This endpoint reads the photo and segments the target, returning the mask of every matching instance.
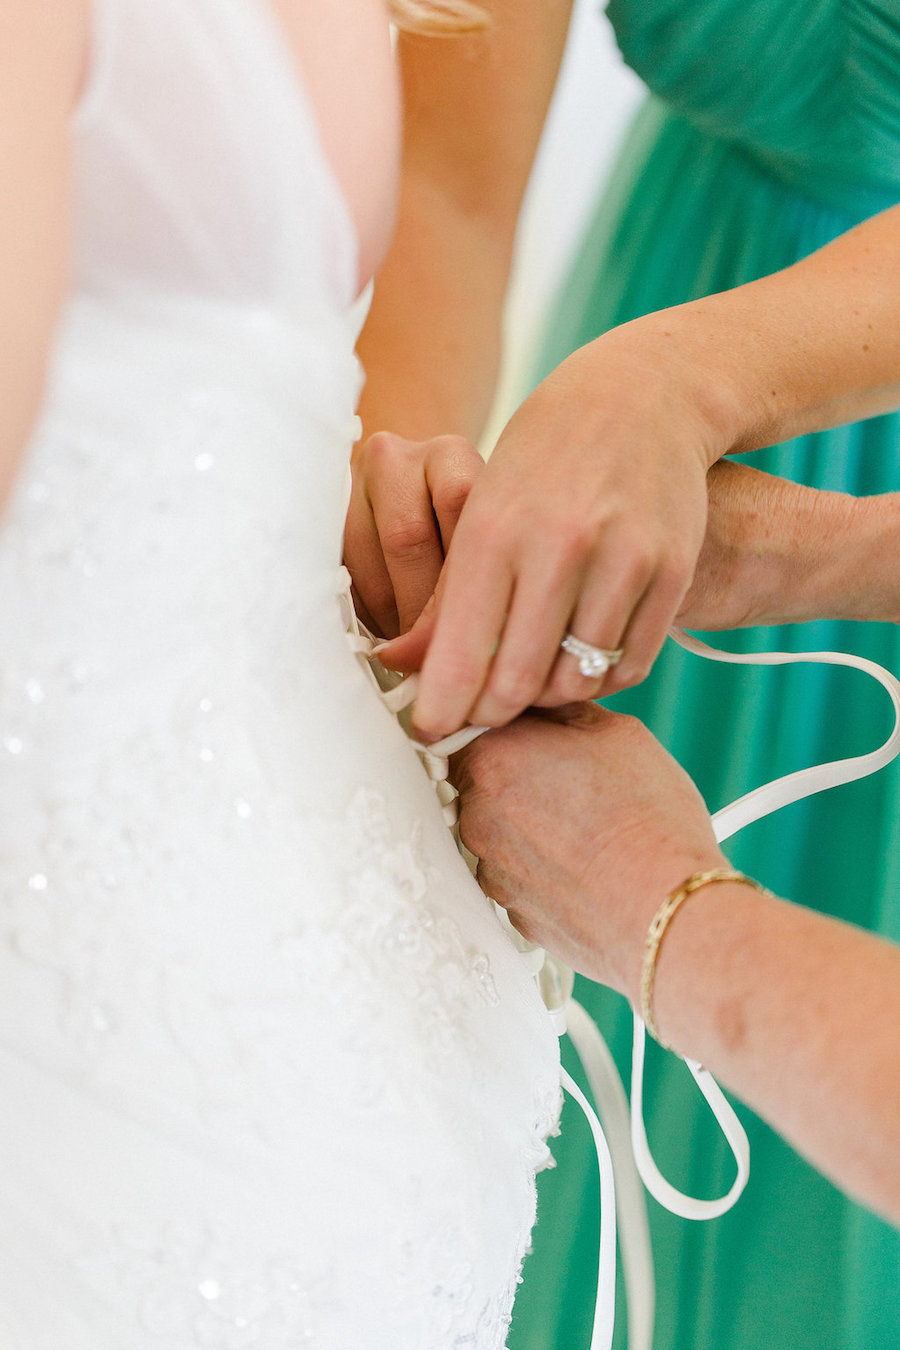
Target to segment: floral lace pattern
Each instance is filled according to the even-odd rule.
[[[346,644],[335,597],[350,429],[358,386],[353,317],[323,293],[317,246],[334,234],[316,196],[328,166],[270,171],[264,155],[260,172],[289,216],[248,201],[249,218],[285,257],[313,250],[298,275],[316,283],[311,297],[255,294],[242,273],[224,296],[185,289],[181,275],[144,288],[102,271],[109,285],[75,297],[59,333],[46,410],[0,533],[0,1027],[10,1089],[0,1119],[5,1178],[0,1227],[26,1214],[19,1269],[35,1273],[30,1286],[0,1265],[0,1323],[26,1327],[30,1350],[501,1350],[535,1210],[534,1179],[558,1105],[558,1049],[530,977],[452,847],[429,782]],[[105,90],[131,94],[129,33],[216,95],[190,122],[199,136],[221,127],[224,155],[239,126],[240,164],[257,160],[246,127],[268,107],[270,44],[251,51],[258,1],[119,0],[101,9],[115,19]],[[102,208],[116,201],[115,158],[102,158],[121,132],[95,103],[90,124]],[[133,112],[136,174],[156,164],[152,99]],[[243,78],[248,66],[263,96],[233,119],[231,70]],[[185,137],[167,102],[159,184]],[[256,129],[266,156],[284,139],[269,125]],[[205,184],[187,152],[178,183]],[[165,45],[196,38],[203,57]],[[44,1290],[59,1286],[66,1295],[44,1310]],[[321,149],[312,121],[302,145]],[[156,249],[162,274],[172,254]]]
[[[303,1267],[289,1251],[259,1259],[250,1255],[239,1262],[207,1229],[195,1229],[183,1223],[170,1223],[153,1238],[145,1234],[117,1233],[109,1251],[79,1263],[94,1285],[108,1296],[124,1297],[136,1307],[137,1320],[154,1346],[203,1350],[300,1350],[335,1345],[333,1327],[347,1317],[346,1285],[324,1261]],[[403,1301],[416,1302],[416,1350],[501,1350],[506,1343],[516,1282],[472,1307],[478,1296],[474,1265],[461,1254],[469,1248],[458,1233],[445,1231],[402,1246],[398,1260],[397,1299],[398,1316],[404,1321]],[[381,1332],[373,1329],[374,1342],[381,1345]]]
[[[311,1276],[287,1253],[260,1261],[251,1257],[236,1265],[232,1253],[223,1249],[210,1232],[174,1222],[164,1227],[155,1240],[135,1234],[118,1234],[110,1253],[81,1264],[95,1283],[127,1298],[135,1307],[138,1322],[156,1343],[216,1350],[299,1350],[317,1345],[317,1320],[334,1310],[329,1278],[323,1271]]]
[[[92,698],[101,679],[84,665],[79,681],[48,665],[26,668],[11,661],[5,666],[0,700],[4,737],[3,789],[21,828],[6,842],[0,908],[0,961],[24,963],[50,976],[58,1048],[113,1102],[125,1083],[141,1118],[162,1105],[135,1097],[134,1065],[155,1063],[179,1121],[186,1115],[240,1146],[289,1150],[296,1134],[296,1102],[310,1099],[308,1042],[312,1025],[327,1026],[335,1009],[353,1055],[344,1106],[356,1128],[376,1130],[399,1111],[409,1084],[386,1068],[399,1045],[416,1048],[418,1091],[449,1077],[461,1102],[478,1093],[483,1054],[479,1014],[502,1009],[504,981],[495,970],[495,952],[508,953],[486,901],[478,902],[487,925],[475,936],[444,898],[451,881],[446,859],[435,857],[421,818],[400,827],[383,787],[356,785],[341,816],[321,811],[293,820],[290,800],[267,790],[261,766],[237,736],[225,691],[198,671],[180,688],[170,716],[91,756],[90,790],[73,791],[47,774],[63,706]],[[289,1245],[240,1252],[215,1226],[192,1232],[166,1221],[139,1240],[115,1217],[102,1253],[81,1267],[83,1277],[132,1310],[149,1345],[174,1350],[282,1350],[335,1345],[332,1328],[343,1325],[337,1281],[299,1260]],[[535,1074],[528,1116],[510,1130],[509,1154],[521,1188],[521,1212],[513,1242],[504,1237],[506,1273],[489,1294],[473,1260],[471,1236],[425,1226],[397,1255],[399,1310],[412,1298],[420,1316],[413,1343],[434,1350],[499,1350],[505,1344],[514,1291],[534,1215],[534,1170],[548,1161],[545,1139],[558,1109],[558,1086]],[[272,902],[248,947],[249,959],[237,962],[208,905],[220,880],[222,903],[240,889],[226,873],[210,878],[208,852],[196,830],[202,820],[225,858],[260,857],[260,890],[277,893],[301,848],[304,859],[304,904]],[[376,697],[362,681],[361,697]]]
[[[360,720],[352,760],[328,751],[328,781],[345,781],[343,804],[298,805],[277,735],[298,677],[315,690],[293,648],[309,600],[283,587],[237,620],[252,636],[266,680],[254,676],[252,705],[242,698],[247,665],[229,666],[227,639],[193,653],[182,635],[209,632],[208,611],[187,614],[148,655],[78,629],[79,606],[109,595],[123,526],[92,531],[90,552],[61,538],[62,518],[50,499],[76,500],[62,480],[44,494],[42,464],[0,549],[0,597],[4,606],[74,617],[70,628],[38,624],[33,641],[11,640],[0,669],[0,797],[8,826],[0,843],[0,987],[28,990],[30,1012],[10,1034],[58,1076],[58,1112],[79,1131],[82,1087],[103,1110],[138,1122],[147,1136],[213,1139],[236,1159],[291,1157],[304,1133],[303,1112],[320,1113],[338,1077],[344,1139],[362,1130],[387,1141],[387,1167],[404,1171],[402,1122],[410,1100],[446,1100],[461,1129],[489,1130],[500,1143],[465,1184],[485,1191],[499,1180],[516,1195],[515,1221],[483,1218],[471,1232],[428,1200],[403,1232],[384,1231],[377,1258],[393,1273],[394,1346],[437,1350],[499,1350],[505,1344],[515,1286],[535,1213],[534,1171],[549,1160],[545,1140],[558,1111],[558,1087],[538,1000],[525,997],[530,979],[453,850],[426,780],[414,811],[386,787],[396,770],[419,767],[351,655],[337,673]],[[79,1265],[80,1278],[122,1316],[141,1350],[341,1350],[360,1335],[344,1332],[346,1298],[326,1253],[320,1266],[285,1238],[248,1246],[227,1233],[213,1212],[199,1228],[164,1207],[136,1238],[130,1212],[107,1194],[99,1154],[90,1244],[78,1227],[61,1240],[94,1257]],[[267,523],[244,549],[255,571],[283,575],[293,567],[294,539]],[[206,488],[207,471],[194,468],[188,482]],[[117,491],[105,458],[96,474]],[[158,557],[167,555],[172,505]]]

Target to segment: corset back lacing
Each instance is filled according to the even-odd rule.
[[[563,1068],[560,1083],[585,1113],[597,1151],[601,1218],[598,1259],[598,1283],[590,1350],[612,1350],[615,1307],[617,1225],[629,1313],[628,1350],[652,1350],[655,1281],[643,1186],[669,1211],[687,1220],[713,1219],[733,1208],[749,1178],[749,1140],[736,1114],[711,1074],[694,1060],[684,1059],[734,1154],[737,1175],[727,1193],[716,1200],[698,1200],[677,1190],[660,1173],[650,1150],[643,1114],[643,1086],[646,1027],[637,1012],[634,1016],[630,1108],[617,1070],[603,1036],[585,1009],[573,997],[574,973],[550,953],[520,937],[499,905],[494,909],[535,980],[559,1036],[568,1034],[581,1060],[597,1109]],[[894,710],[894,725],[888,738],[872,752],[799,770],[756,788],[717,812],[712,818],[717,841],[721,843],[743,827],[810,795],[872,774],[900,755],[900,681],[884,668],[864,658],[833,652],[731,653],[715,649],[678,629],[669,636],[687,651],[704,658],[732,664],[783,665],[803,662],[851,667],[867,673],[888,691]],[[403,677],[382,667],[374,652],[378,642],[357,618],[352,602],[350,574],[341,567],[338,588],[350,644],[388,709],[398,716],[436,791],[444,819],[474,872],[475,861],[458,838],[458,795],[449,781],[449,757],[490,728],[468,726],[426,747],[412,735],[407,714],[417,695],[418,676]]]

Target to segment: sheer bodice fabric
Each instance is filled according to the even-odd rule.
[[[118,299],[140,295],[158,300],[175,294],[268,307],[299,324],[326,310],[342,312],[353,298],[357,245],[343,197],[321,149],[316,122],[267,1],[145,5],[119,0],[97,0],[92,65],[75,123],[78,148],[75,280],[77,289]]]
[[[417,758],[348,645],[337,593],[348,462],[360,376],[354,355],[356,239],[300,85],[263,0],[103,0],[96,6],[92,73],[75,125],[77,195],[72,294],[61,320],[44,409],[0,533],[0,1059],[4,1101],[0,1116],[0,1342],[33,1350],[347,1349],[500,1350],[534,1214],[534,1178],[558,1104],[558,1047],[535,986],[457,852]]]

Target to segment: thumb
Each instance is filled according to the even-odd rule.
[[[429,646],[436,624],[438,607],[436,596],[432,595],[426,604],[419,617],[408,632],[376,648],[377,657],[386,668],[404,673],[409,673],[420,670]]]

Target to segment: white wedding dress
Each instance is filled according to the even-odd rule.
[[[301,88],[264,0],[102,0],[95,6],[92,76],[75,124],[77,200],[73,293],[61,323],[44,410],[0,533],[0,1346],[19,1350],[500,1350],[534,1215],[534,1178],[559,1101],[558,1042],[532,980],[457,853],[418,759],[347,644],[337,594],[348,457],[359,378],[353,349],[356,239]]]

